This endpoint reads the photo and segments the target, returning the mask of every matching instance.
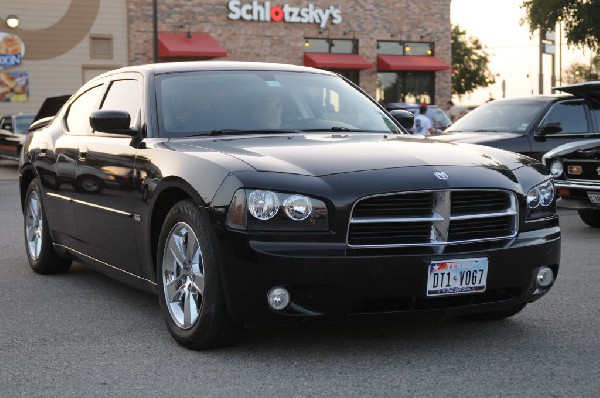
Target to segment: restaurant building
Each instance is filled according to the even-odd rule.
[[[1,72],[10,72],[16,80],[27,83],[26,91],[21,88],[0,98],[0,113],[19,111],[35,112],[45,97],[73,92],[84,82],[104,71],[123,66],[155,62],[216,60],[274,62],[311,66],[337,72],[352,80],[380,102],[412,102],[443,103],[451,97],[451,45],[450,0],[332,0],[307,2],[299,0],[57,0],[50,2],[20,0],[6,9],[0,17],[0,34],[16,35],[22,40],[23,50],[18,64],[9,65],[14,58],[3,57],[0,42],[0,59],[6,61]],[[19,15],[20,25],[16,28],[7,28],[7,14]]]

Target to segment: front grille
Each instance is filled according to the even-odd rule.
[[[600,160],[565,160],[563,165],[564,169],[565,178],[569,180],[574,180],[600,182]],[[575,170],[577,170],[577,174],[574,173]]]
[[[448,244],[469,243],[489,240],[510,239],[516,235],[518,222],[517,204],[515,195],[509,191],[495,190],[443,190],[389,194],[370,197],[359,200],[354,206],[348,232],[348,245],[355,247],[395,247],[419,245],[426,246],[443,246]]]

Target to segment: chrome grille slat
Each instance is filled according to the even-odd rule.
[[[374,248],[412,246],[436,246],[442,248],[447,245],[507,239],[515,238],[517,232],[518,216],[516,197],[512,192],[500,190],[438,190],[432,191],[401,193],[373,196],[359,200],[354,205],[348,230],[347,241],[351,247],[367,247]],[[428,215],[415,214],[415,208]]]

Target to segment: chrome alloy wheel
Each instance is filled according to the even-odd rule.
[[[25,233],[28,252],[32,260],[36,261],[39,257],[42,249],[43,229],[43,220],[41,203],[37,192],[33,191],[30,195],[26,210],[25,219]]]
[[[202,255],[197,237],[191,227],[183,222],[178,222],[171,230],[168,235],[163,256],[162,269],[163,294],[172,319],[181,329],[190,329],[198,320],[202,304],[202,299],[204,292],[204,270],[202,262]]]

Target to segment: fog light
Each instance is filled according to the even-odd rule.
[[[549,286],[553,283],[554,279],[554,275],[552,270],[548,267],[543,267],[539,269],[538,269],[535,281],[536,286],[541,288],[545,288]]]
[[[282,310],[287,307],[290,301],[290,295],[287,289],[280,287],[274,287],[269,291],[268,296],[268,302],[270,307],[275,310]]]

